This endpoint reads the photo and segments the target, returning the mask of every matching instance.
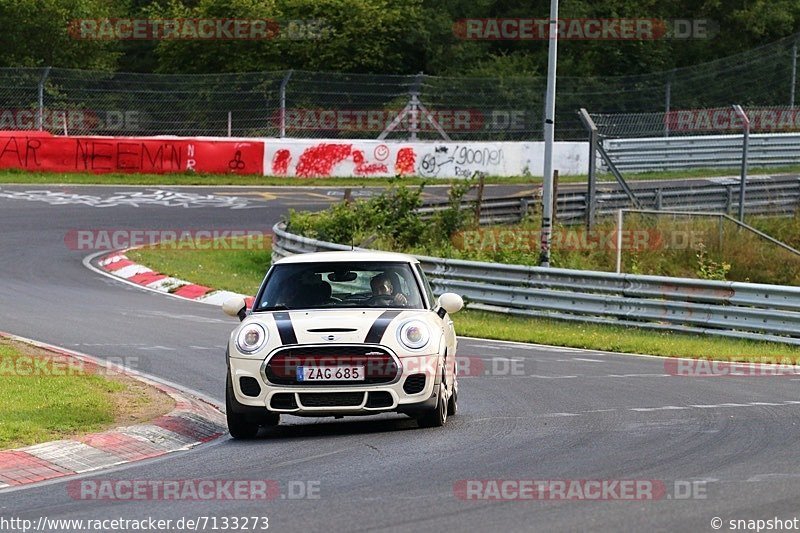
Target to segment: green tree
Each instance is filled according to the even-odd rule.
[[[69,31],[73,21],[119,16],[126,14],[127,6],[112,0],[2,0],[0,6],[0,67],[35,67],[46,66],[109,70],[114,70],[119,56],[119,44],[112,41],[87,40],[78,38]]]
[[[418,0],[395,2],[388,0],[200,0],[193,6],[173,0],[166,4],[152,4],[149,9],[150,16],[207,18],[271,19],[279,25],[281,31],[274,39],[221,41],[193,40],[166,40],[159,42],[156,48],[159,70],[166,72],[237,72],[288,69],[354,72],[399,73],[413,71],[416,67],[415,54],[424,47],[422,11]],[[311,27],[306,37],[291,32],[290,21],[319,21],[317,34]]]

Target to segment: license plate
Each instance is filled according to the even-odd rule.
[[[365,366],[298,366],[296,370],[297,372],[297,381],[301,382],[310,381],[363,381],[365,376]]]

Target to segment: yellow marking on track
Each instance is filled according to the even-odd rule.
[[[245,192],[219,192],[213,193],[222,196],[254,196],[263,198],[266,201],[271,201],[281,199],[299,199],[303,197],[308,198],[316,198],[328,200],[335,200],[335,198],[324,194],[313,192],[285,192],[247,191]]]

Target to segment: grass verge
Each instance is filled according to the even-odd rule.
[[[800,347],[781,344],[750,341],[698,335],[689,335],[618,326],[587,324],[554,320],[511,316],[474,310],[466,310],[453,316],[459,335],[553,345],[604,351],[748,362],[780,362],[786,358],[793,362],[800,361]]]
[[[106,174],[74,173],[32,172],[13,169],[0,171],[0,184],[73,184],[96,185],[129,185],[216,186],[227,185],[250,186],[387,186],[398,180],[394,178],[299,178],[253,175],[186,173],[160,174],[140,174],[112,173]],[[625,174],[625,179],[629,181],[713,177],[724,175],[738,175],[738,169],[717,169],[703,169],[672,171],[661,171]],[[508,177],[490,176],[486,178],[486,184],[541,184],[543,178],[536,176],[516,176]],[[800,172],[800,164],[777,168],[756,167],[747,169],[750,176],[756,175]],[[408,185],[419,185],[423,183],[443,185],[451,184],[463,180],[413,177],[402,177],[401,182]],[[558,178],[561,183],[584,183],[587,179],[585,175],[565,176]],[[598,174],[598,181],[614,181],[612,174]]]
[[[71,358],[5,339],[0,339],[0,449],[7,449],[60,439],[103,430],[113,426],[133,424],[150,420],[171,410],[175,404],[168,396],[153,388],[126,376],[104,372],[101,376],[95,368],[83,365]]]
[[[788,345],[655,331],[636,328],[582,324],[546,319],[519,317],[473,310],[465,310],[453,316],[459,335],[511,341],[528,342],[606,351],[755,362],[776,361],[787,357],[794,361],[800,359],[800,348]],[[265,251],[241,251],[185,252],[156,246],[128,252],[128,256],[138,262],[163,273],[218,289],[224,289],[249,294],[255,293],[269,265],[269,254]]]
[[[232,249],[221,245],[216,241],[202,250],[197,247],[165,246],[145,247],[131,250],[126,254],[130,259],[165,275],[172,276],[211,288],[228,290],[249,295],[255,294],[271,262],[271,241],[267,239],[256,243],[257,249]]]

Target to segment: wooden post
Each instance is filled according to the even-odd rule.
[[[482,172],[478,175],[477,198],[476,196],[475,215],[476,223],[480,226],[482,203],[483,199],[484,187],[485,176]]]
[[[557,220],[557,211],[558,189],[558,185],[559,171],[554,169],[553,174],[553,198],[552,221],[552,227],[555,227]]]

